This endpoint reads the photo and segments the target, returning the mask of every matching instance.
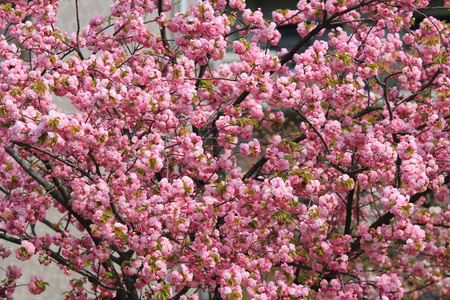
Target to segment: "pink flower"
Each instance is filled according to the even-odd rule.
[[[22,272],[21,269],[14,265],[15,266],[8,266],[7,268],[6,277],[9,279],[15,279],[13,280],[20,278],[22,276]]]
[[[23,240],[21,243],[22,247],[19,248],[15,250],[16,252],[16,258],[23,261],[28,260],[35,252],[35,247],[31,242]]]
[[[243,156],[248,157],[256,157],[261,153],[260,144],[258,140],[256,139],[252,139],[254,140],[248,143],[244,143],[240,145],[240,152]]]
[[[29,291],[34,295],[36,295],[40,294],[45,291],[46,287],[46,286],[50,285],[46,282],[45,283],[43,276],[39,276],[39,280],[36,276],[32,276],[30,281],[28,284]]]

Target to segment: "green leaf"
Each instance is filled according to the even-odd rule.
[[[35,284],[44,291],[45,291],[47,285],[48,287],[49,285],[50,284],[44,281],[36,281],[36,283]]]
[[[126,260],[121,263],[121,268],[123,268],[130,265],[130,261]]]
[[[288,145],[290,147],[291,151],[294,151],[297,146],[298,145],[294,142],[289,140],[284,140],[284,143]]]
[[[274,213],[273,217],[279,222],[284,223],[288,223],[290,222],[291,214],[288,212],[284,212],[278,211]]]
[[[75,279],[74,281],[73,279],[73,283],[74,285],[83,286],[83,280],[79,279]]]
[[[70,133],[71,131],[72,135],[76,135],[76,134],[79,130],[80,129],[79,126],[70,126]]]
[[[253,220],[247,224],[254,229],[257,229],[258,227],[258,222],[256,220]]]
[[[107,135],[103,134],[103,135],[99,137],[99,140],[103,143],[105,143],[107,139]]]
[[[110,271],[107,271],[104,273],[106,278],[109,279],[115,279],[115,277],[114,273]]]
[[[245,48],[247,49],[245,50],[250,50],[251,48],[251,46],[250,41],[249,43],[246,39],[242,38],[238,40],[240,41],[239,42],[243,43]]]
[[[50,146],[54,146],[56,143],[58,139],[58,137],[57,136],[53,136],[50,140]]]
[[[298,202],[293,200],[294,199],[290,199],[287,203],[289,206],[294,207],[294,208],[299,206],[299,203]]]
[[[183,190],[185,191],[185,195],[188,196],[191,194],[192,190],[193,189],[185,184],[187,183],[183,183]]]
[[[447,64],[447,57],[442,55],[436,55],[433,60],[434,63],[443,64]]]
[[[5,105],[1,105],[0,108],[0,115],[5,116],[6,116],[7,112],[7,109]]]
[[[6,172],[13,170],[13,166],[12,163],[6,163],[5,166],[5,171],[8,171]]]
[[[18,177],[15,175],[14,175],[7,181],[13,185],[18,182]]]
[[[239,293],[238,292],[234,292],[227,295],[227,300],[230,300],[237,299],[241,298]]]
[[[326,102],[321,102],[321,103],[320,105],[322,109],[327,110],[328,110],[329,106],[330,105]]]
[[[43,132],[41,136],[38,138],[38,142],[41,144],[44,144],[47,138],[48,134],[47,132]]]
[[[236,21],[236,18],[234,16],[230,15],[228,15],[228,19],[229,19],[231,27],[232,25],[233,27]]]
[[[229,185],[225,184],[226,185],[222,184],[217,184],[216,188],[221,196],[223,196],[226,192],[226,187]]]
[[[211,256],[217,264],[220,263],[221,260],[219,255],[215,254],[211,254]]]
[[[161,300],[165,300],[169,299],[170,295],[170,287],[166,285],[164,285],[164,287],[161,291],[157,291],[155,294],[156,299]]]
[[[214,87],[214,85],[212,81],[206,79],[202,79],[200,83],[200,87],[203,88],[208,88],[213,89]]]
[[[418,242],[414,242],[415,248],[418,250],[422,251],[424,247],[422,244]]]
[[[150,157],[149,160],[148,165],[151,171],[152,170],[157,166],[157,159],[152,157]]]
[[[302,172],[300,175],[309,182],[314,179],[313,175],[310,173]]]
[[[39,80],[37,80],[36,83],[30,85],[29,87],[35,91],[40,94],[45,94],[45,93],[47,89],[47,85],[41,81]]]
[[[259,123],[256,119],[252,118],[250,118],[250,121],[254,127],[254,128],[258,129],[259,127]]]
[[[178,256],[176,254],[172,254],[168,259],[167,261],[171,263],[176,263],[178,260]]]
[[[49,120],[48,123],[51,127],[55,130],[59,124],[59,119],[57,116],[57,118]]]

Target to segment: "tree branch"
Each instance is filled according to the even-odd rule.
[[[162,23],[159,23],[160,29],[161,38],[165,49],[168,50],[170,49],[170,46],[167,39],[166,27],[165,26],[162,21]],[[158,16],[162,16],[161,15],[163,12],[163,0],[158,0]]]
[[[258,170],[268,161],[268,159],[264,157],[261,157],[251,168],[244,176],[242,180],[244,181],[244,180],[248,179]],[[297,143],[306,139],[306,135],[303,134],[298,137],[292,140],[292,142]]]
[[[70,198],[70,194],[66,186],[59,177],[52,177],[53,182],[56,186],[58,190],[67,202],[69,202]],[[44,161],[44,165],[46,166],[47,170],[52,171],[54,167],[53,162],[49,160],[45,160],[47,161]]]
[[[390,222],[394,217],[394,215],[390,212],[386,212],[385,214],[378,218],[375,222],[370,225],[370,228],[375,229],[383,225],[383,224],[388,225]],[[361,247],[360,240],[361,242],[361,237],[359,236],[356,240],[351,243],[351,250],[349,251],[348,256],[351,257],[355,258],[359,256],[364,252],[360,251]],[[433,191],[434,190],[428,189],[423,192],[417,193],[410,197],[409,202],[410,203],[414,203],[418,201],[421,197],[426,195]],[[446,175],[443,185],[448,184],[450,183],[450,175]]]
[[[300,111],[296,110],[293,111],[296,111],[299,115],[313,130],[318,136],[322,142],[325,147],[326,151],[327,149],[328,154],[331,154],[331,152],[328,145],[323,137],[320,133],[315,127]]]
[[[20,156],[20,154],[15,151],[12,146],[9,146],[4,149],[22,168],[26,172],[48,192],[54,199],[68,210],[77,220],[88,232],[95,243],[98,244],[100,243],[99,239],[94,237],[89,226],[93,223],[89,220],[85,220],[71,208],[66,199],[59,193],[55,187],[54,187],[42,177],[39,173],[35,171],[25,159]]]
[[[430,86],[437,77],[441,72],[441,71],[439,68],[433,75],[431,79],[416,92],[412,94],[406,98],[396,105],[396,107],[405,102],[409,102],[413,100],[414,100],[415,97],[421,93]]]
[[[27,147],[38,151],[51,157],[67,165],[68,166],[73,168],[81,173],[86,177],[93,182],[94,182],[93,178],[91,175],[81,168],[77,166],[75,162],[69,160],[63,159],[56,155],[48,151],[41,148],[30,145],[25,143],[19,142],[14,142],[15,145]]]
[[[346,212],[346,219],[344,233],[346,235],[351,234],[352,215],[353,203],[353,199],[356,186],[351,190],[349,191],[347,195]]]
[[[5,233],[1,232],[2,231],[4,230],[2,229],[1,228],[0,233],[0,239],[11,242],[12,243],[19,245],[21,245],[21,239],[10,236]]]
[[[356,119],[361,117],[365,115],[378,110],[382,110],[382,107],[370,107],[368,108],[367,108],[359,112],[353,116],[353,119]]]
[[[79,0],[75,0],[76,12],[77,27],[76,38],[77,48],[76,50],[81,59],[84,60],[84,58],[80,49],[79,43],[80,29],[79,9],[78,1]]]
[[[188,292],[190,288],[188,286],[184,286],[175,296],[170,299],[175,300],[181,299],[179,298],[187,292]]]
[[[7,196],[11,195],[10,194],[6,188],[1,185],[0,186],[0,191],[2,192]]]
[[[280,61],[280,65],[282,66],[292,59],[295,54],[311,39],[321,31],[321,30],[330,26],[331,22],[342,15],[346,14],[363,6],[379,1],[380,0],[371,0],[366,2],[362,2],[354,6],[350,7],[345,10],[338,13],[334,14],[327,19],[324,19],[324,21],[318,25],[304,37],[287,53],[282,56]],[[234,101],[233,106],[237,106],[242,103],[249,94],[249,92],[245,91]],[[273,72],[270,73],[273,74]]]

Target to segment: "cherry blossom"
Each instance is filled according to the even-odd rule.
[[[0,3],[0,107],[0,238],[13,245],[0,244],[0,258],[12,256],[21,261],[37,260],[42,266],[58,265],[71,287],[64,294],[65,299],[201,299],[207,292],[212,299],[395,299],[450,296],[449,265],[450,185],[450,69],[448,65],[450,30],[447,24],[432,16],[414,20],[420,11],[434,12],[433,2],[408,0],[382,1],[301,0],[289,8],[269,13],[250,9],[244,0],[193,1],[186,12],[177,11],[177,3],[164,0],[113,0],[109,16],[93,16],[87,24],[78,23],[76,32],[62,32],[56,25],[60,0],[14,0]],[[44,293],[48,284],[39,273],[23,284],[21,268],[6,265],[0,285],[0,297],[12,300],[15,290],[28,287],[30,294]],[[282,49],[282,27],[288,25],[300,34],[294,46]],[[64,113],[54,103],[57,96],[76,108],[76,113]]]

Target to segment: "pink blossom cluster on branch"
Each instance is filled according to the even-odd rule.
[[[301,0],[290,9],[274,11],[271,22],[260,10],[251,11],[243,0],[200,1],[191,4],[187,12],[177,12],[175,3],[167,0],[113,0],[110,16],[94,16],[88,24],[78,24],[77,32],[62,32],[56,25],[59,0],[13,0],[0,3],[0,118],[0,239],[16,245],[11,249],[0,243],[0,257],[14,256],[23,261],[38,258],[41,265],[57,264],[73,288],[65,294],[66,299],[197,299],[206,292],[215,299],[420,299],[423,295],[450,296],[450,126],[450,106],[449,25],[424,13],[438,9],[424,0]],[[0,298],[12,299],[22,273],[16,266],[8,266],[0,286]],[[280,27],[297,26],[298,41],[291,49],[269,50],[280,43]],[[31,294],[44,293],[48,283],[38,274],[27,283]],[[71,114],[62,113],[52,100],[61,96],[79,111]],[[234,62],[224,63],[225,56],[235,56]],[[270,128],[273,136],[263,135]]]

